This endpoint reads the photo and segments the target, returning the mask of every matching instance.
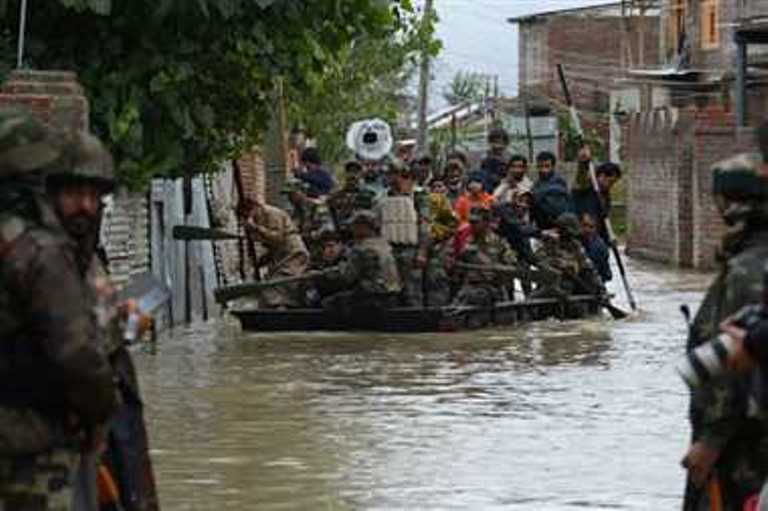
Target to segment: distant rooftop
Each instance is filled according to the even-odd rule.
[[[533,12],[520,16],[507,18],[507,21],[514,24],[531,21],[537,18],[551,16],[575,14],[586,14],[590,11],[606,11],[608,10],[613,11],[605,14],[612,14],[621,15],[620,8],[623,2],[615,1],[614,2],[583,6],[535,12]]]

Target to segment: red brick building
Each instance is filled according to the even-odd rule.
[[[540,96],[548,99],[554,107],[562,109],[565,102],[557,72],[558,63],[564,65],[572,96],[585,121],[585,128],[595,128],[604,140],[609,140],[610,95],[615,81],[624,76],[629,65],[638,62],[658,61],[658,16],[645,16],[642,37],[623,14],[620,2],[602,6],[553,11],[512,18],[507,21],[519,25],[519,86],[521,95]]]

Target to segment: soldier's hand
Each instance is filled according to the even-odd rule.
[[[546,230],[542,230],[540,235],[544,238],[552,239],[553,240],[558,241],[560,237],[558,231],[555,229],[550,229]]]
[[[755,368],[756,363],[744,346],[744,342],[748,332],[727,320],[720,325],[721,331],[729,336],[733,340],[735,349],[734,353],[728,358],[727,363],[728,369],[733,372],[740,373],[748,372]]]
[[[719,450],[709,446],[700,441],[693,444],[683,459],[681,464],[689,471],[689,475],[693,483],[700,488],[704,486],[707,482],[714,466],[720,454]]]

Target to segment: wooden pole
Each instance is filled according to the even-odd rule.
[[[417,134],[416,153],[421,154],[427,149],[428,137],[427,116],[430,73],[430,59],[429,50],[426,45],[422,51],[420,67],[419,86],[418,133]],[[429,23],[433,12],[433,0],[426,0],[424,10],[423,19],[422,23]]]
[[[22,0],[20,10],[19,33],[18,39],[17,60],[17,68],[21,69],[23,67],[25,44],[25,38],[27,14],[27,0]]]

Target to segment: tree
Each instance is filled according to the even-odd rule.
[[[396,38],[412,8],[410,1],[362,0],[134,0],[114,3],[109,0],[52,0],[30,3],[28,22],[27,64],[40,69],[71,69],[77,72],[91,100],[91,128],[108,142],[115,155],[121,180],[138,188],[152,175],[178,176],[186,171],[210,169],[216,161],[234,156],[259,141],[270,116],[270,95],[278,76],[290,90],[313,90],[328,70],[336,68],[356,41]],[[0,0],[0,30],[15,33],[20,0]]]
[[[455,74],[450,83],[443,92],[443,96],[450,105],[457,105],[465,103],[476,103],[482,101],[487,87],[486,77],[479,73],[460,71]]]
[[[290,90],[291,118],[306,129],[316,141],[321,152],[328,161],[340,161],[348,152],[345,143],[345,133],[352,123],[364,118],[379,117],[395,126],[404,114],[403,96],[415,71],[416,60],[420,51],[425,49],[434,56],[440,51],[440,43],[434,37],[435,17],[420,18],[413,9],[400,9],[397,29],[387,37],[379,37],[374,34],[362,36],[337,53],[335,60],[320,73],[313,75],[314,80],[308,88]]]

